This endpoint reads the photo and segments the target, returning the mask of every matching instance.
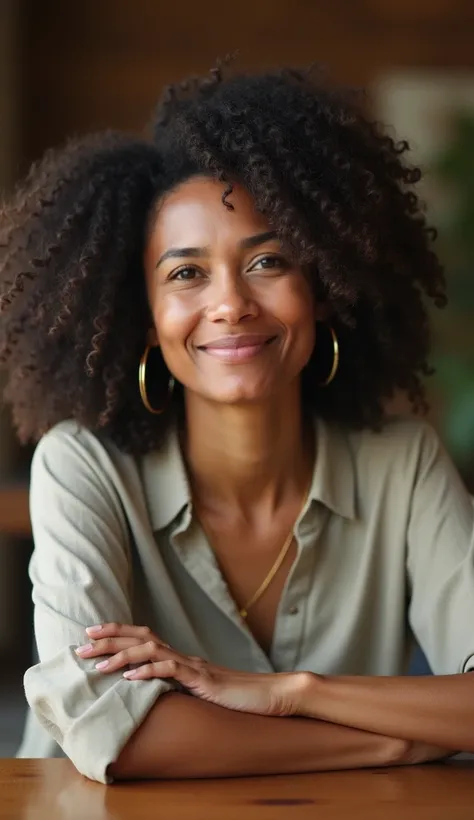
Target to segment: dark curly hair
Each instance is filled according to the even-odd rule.
[[[145,140],[109,133],[69,144],[61,152],[51,152],[36,166],[0,214],[1,270],[0,361],[6,371],[5,399],[12,405],[14,422],[22,441],[35,440],[58,421],[70,418],[115,441],[124,450],[142,453],[154,448],[181,400],[179,389],[173,406],[162,416],[149,415],[138,395],[137,370],[151,320],[145,289],[142,256],[148,226],[161,195],[194,174],[213,175],[227,184],[223,204],[235,181],[246,187],[260,210],[311,277],[317,299],[325,301],[342,353],[336,379],[326,388],[318,387],[318,345],[303,375],[303,402],[316,413],[344,426],[380,428],[387,400],[397,391],[406,391],[416,411],[425,409],[423,377],[429,373],[430,332],[426,302],[446,303],[443,269],[429,245],[436,233],[428,227],[413,187],[421,172],[403,162],[407,142],[397,144],[366,116],[357,94],[339,91],[306,71],[285,70],[260,76],[223,76],[219,66],[208,79],[195,79],[167,89],[157,110],[151,139]],[[167,375],[164,369],[154,375],[166,391]]]

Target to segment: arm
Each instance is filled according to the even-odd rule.
[[[349,677],[312,679],[304,712],[317,718],[376,732],[437,744],[461,751],[474,752],[474,675],[462,674],[474,668],[474,505],[453,465],[434,432],[427,426],[423,426],[420,441],[413,443],[419,450],[407,536],[407,570],[411,591],[409,618],[411,626],[437,677]]]
[[[118,778],[235,776],[245,774],[264,774],[351,768],[422,762],[441,758],[449,753],[446,749],[403,741],[321,721],[302,719],[300,708],[309,692],[308,684],[315,677],[309,673],[262,674],[239,672],[210,664],[198,658],[183,655],[162,642],[146,628],[128,625],[104,624],[90,630],[98,639],[76,651],[93,658],[109,655],[105,675],[127,667],[123,676],[132,686],[160,677],[179,681],[191,695],[172,694],[160,700],[125,747],[108,772]]]
[[[119,674],[106,677],[99,674],[90,660],[79,658],[73,649],[84,642],[85,629],[90,623],[111,619],[132,621],[129,596],[130,572],[128,533],[124,514],[112,480],[113,468],[104,449],[94,437],[84,431],[78,434],[73,424],[66,424],[51,431],[37,446],[32,465],[30,503],[35,547],[30,566],[33,589],[35,632],[40,662],[25,672],[25,691],[30,707],[40,722],[61,746],[81,773],[104,782],[107,765],[114,760],[161,693],[171,690],[172,684],[158,679],[133,690]]]
[[[119,779],[150,778],[200,778],[291,773],[392,765],[409,761],[410,746],[401,741],[344,727],[299,718],[281,719],[232,711],[182,694],[172,693],[159,699],[144,722],[128,742],[115,763],[109,767],[109,774]],[[441,753],[437,749],[432,757],[439,757]]]
[[[409,741],[419,741],[465,752],[474,752],[474,675],[458,675],[433,677],[323,677],[313,676],[300,712],[311,717],[386,735],[396,735]]]

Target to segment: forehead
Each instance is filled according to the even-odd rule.
[[[233,207],[233,211],[223,204],[223,196],[228,187],[226,183],[207,178],[194,178],[181,184],[166,196],[158,210],[150,239],[156,250],[165,250],[171,247],[196,247],[209,246],[221,242],[237,242],[243,238],[269,229],[269,224],[265,217],[257,211],[251,196],[242,186],[235,184],[231,194],[225,198]]]

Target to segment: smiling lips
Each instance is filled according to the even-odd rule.
[[[272,336],[257,334],[245,334],[222,337],[199,346],[199,349],[219,360],[226,363],[238,363],[247,361],[253,358],[262,352],[264,348],[274,341],[276,337]]]

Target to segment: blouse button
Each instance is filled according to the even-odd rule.
[[[298,607],[294,605],[295,606],[291,606],[288,611],[289,614],[292,615],[298,614],[299,610],[299,608]]]

